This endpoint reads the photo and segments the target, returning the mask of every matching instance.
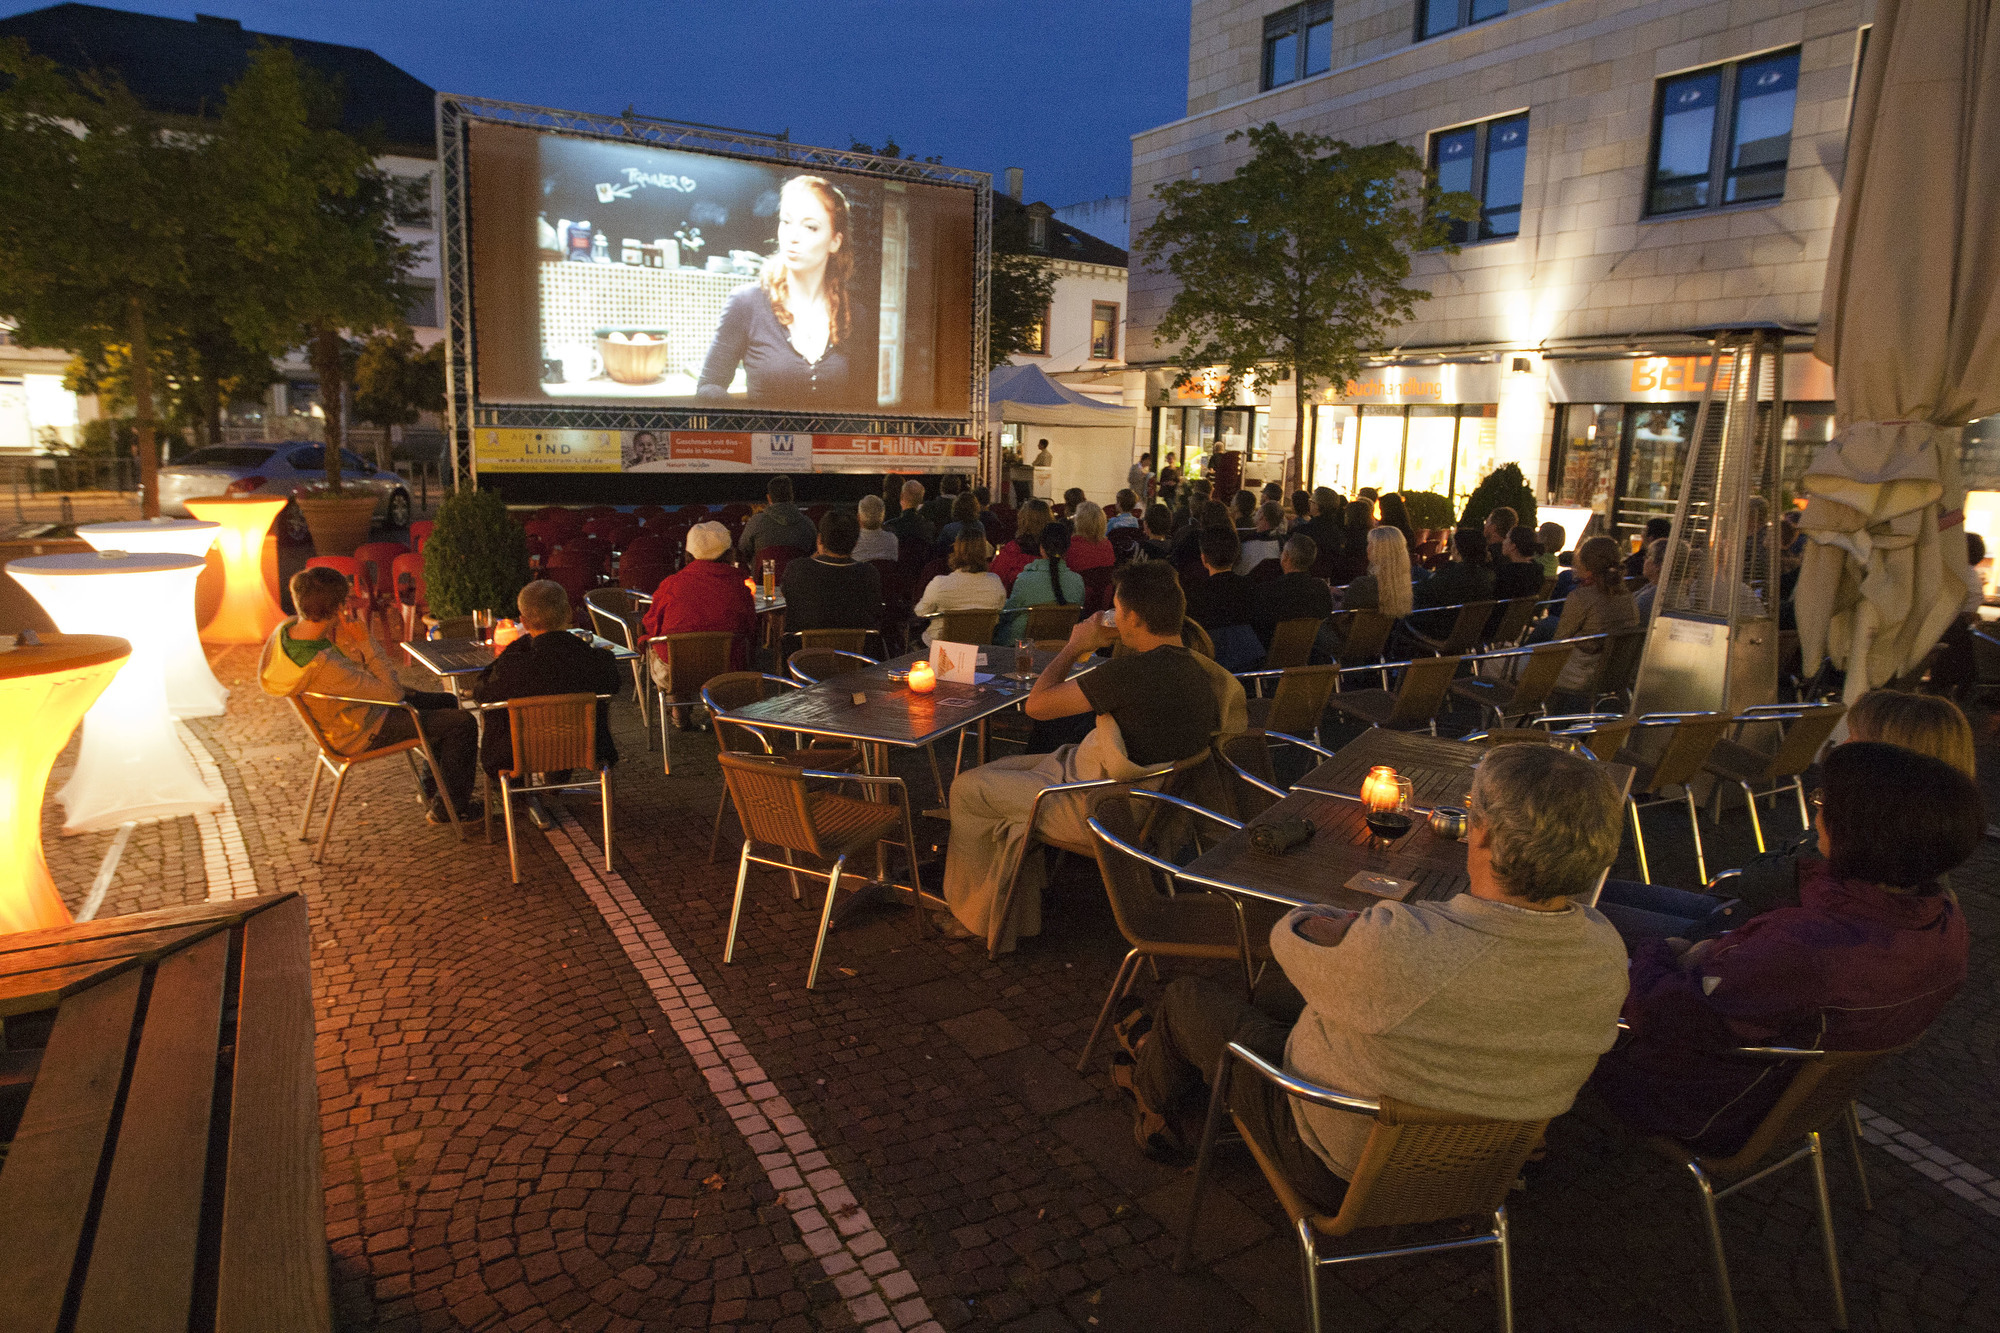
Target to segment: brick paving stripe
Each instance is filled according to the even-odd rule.
[[[916,1285],[800,1118],[764,1072],[666,934],[619,874],[600,870],[594,858],[602,855],[567,811],[562,809],[546,836],[592,902],[653,995],[677,1037],[746,1142],[800,1233],[804,1244],[844,1296],[850,1313],[868,1333],[944,1333],[917,1292]]]

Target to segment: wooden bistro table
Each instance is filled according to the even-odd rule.
[[[1343,887],[1358,872],[1378,873],[1415,883],[1403,901],[1442,901],[1468,887],[1464,842],[1431,834],[1425,814],[1433,805],[1462,806],[1485,746],[1377,729],[1368,731],[1300,779],[1289,794],[1253,820],[1249,827],[1303,816],[1317,829],[1310,842],[1280,855],[1260,852],[1251,845],[1248,828],[1234,833],[1190,864],[1180,876],[1204,887],[1284,905],[1327,904],[1360,911],[1383,900],[1375,895]],[[1370,767],[1387,764],[1412,781],[1412,806],[1422,807],[1408,833],[1384,844],[1368,830],[1358,792]],[[1630,787],[1631,768],[1608,765],[1622,793]]]

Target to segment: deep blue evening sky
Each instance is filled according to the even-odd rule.
[[[894,137],[904,150],[999,176],[1008,165],[1026,169],[1026,196],[1058,206],[1128,192],[1130,134],[1184,114],[1188,31],[1188,0],[628,0],[110,0],[109,6],[183,19],[200,11],[241,20],[249,30],[369,47],[438,90],[611,114],[630,106],[643,113],[762,131],[789,130],[796,141],[842,146]],[[46,7],[45,0],[0,0],[0,16]]]

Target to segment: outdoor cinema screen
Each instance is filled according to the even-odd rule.
[[[962,417],[969,414],[974,269],[974,193],[967,189],[475,122],[469,129],[470,230],[477,399],[490,404],[565,403],[771,413]]]

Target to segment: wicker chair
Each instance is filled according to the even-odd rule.
[[[1458,608],[1458,615],[1449,632],[1442,637],[1433,637],[1414,628],[1412,621],[1405,621],[1405,631],[1410,638],[1433,654],[1444,656],[1459,656],[1476,647],[1483,639],[1486,626],[1498,603],[1488,600],[1465,603]],[[1437,616],[1444,608],[1420,612],[1426,616]]]
[[[317,748],[312,780],[298,838],[308,841],[311,820],[323,772],[331,771],[335,778],[327,811],[312,859],[316,864],[323,859],[329,835],[344,788],[345,777],[354,766],[400,754],[420,752],[438,788],[439,798],[462,842],[466,833],[444,792],[442,773],[422,728],[421,713],[412,704],[304,691],[288,698]],[[331,745],[322,729],[305,704],[308,698],[376,707],[402,708],[409,714],[416,733],[415,737],[353,754],[344,754]]]
[[[1249,728],[1318,739],[1322,717],[1337,687],[1340,668],[1332,665],[1319,666],[1299,666],[1279,671],[1246,672],[1238,679],[1262,679],[1273,675],[1277,676],[1277,687],[1271,696],[1247,699]]]
[[[1534,614],[1539,599],[1532,595],[1526,595],[1505,601],[1485,638],[1487,643],[1508,646],[1517,645]]]
[[[791,873],[796,894],[798,873],[826,877],[827,887],[805,989],[814,989],[841,879],[850,856],[892,840],[899,825],[912,879],[907,887],[912,892],[919,937],[923,935],[925,911],[908,794],[901,778],[805,769],[772,757],[722,752],[717,757],[745,834],[723,960],[731,963],[751,863],[771,866]],[[792,855],[805,854],[831,863],[829,871],[819,871],[753,854],[757,842],[776,847]],[[894,804],[855,798],[822,788],[839,783],[858,783],[873,789],[892,789],[900,800]]]
[[[1313,616],[1279,622],[1274,629],[1264,665],[1267,670],[1280,670],[1307,665],[1324,621]]]
[[[511,767],[489,775],[497,778],[508,847],[512,883],[520,883],[513,797],[546,791],[597,790],[602,808],[605,870],[612,871],[613,810],[609,763],[600,763],[596,750],[596,712],[600,698],[594,692],[522,697],[485,705],[482,711],[506,710],[514,761]],[[576,781],[530,783],[532,775],[581,770],[592,776]],[[484,817],[487,837],[491,839],[492,803],[489,783]]]
[[[1505,1198],[1526,1160],[1541,1141],[1548,1121],[1504,1122],[1434,1111],[1389,1099],[1368,1100],[1306,1082],[1285,1072],[1234,1041],[1218,1061],[1185,1229],[1173,1267],[1181,1272],[1189,1258],[1216,1139],[1237,1064],[1299,1101],[1374,1118],[1375,1122],[1337,1214],[1326,1216],[1299,1194],[1237,1116],[1232,1119],[1293,1226],[1301,1247],[1309,1328],[1318,1333],[1322,1325],[1317,1273],[1322,1266],[1402,1255],[1494,1245],[1500,1328],[1512,1331],[1511,1260]],[[1370,1229],[1476,1218],[1490,1218],[1490,1226],[1478,1234],[1325,1256],[1317,1251],[1320,1238],[1342,1238]]]
[[[1268,939],[1269,920],[1261,937],[1250,929],[1242,901],[1228,894],[1202,890],[1175,893],[1176,866],[1142,849],[1149,816],[1140,797],[1154,793],[1136,793],[1100,802],[1087,826],[1095,837],[1094,853],[1118,929],[1131,947],[1120,965],[1076,1067],[1082,1074],[1113,1012],[1137,978],[1141,959],[1175,958],[1240,962],[1247,991],[1255,990],[1257,942]],[[1230,831],[1241,829],[1241,824],[1190,804],[1183,808]]]
[[[1395,618],[1374,610],[1358,610],[1340,614],[1344,623],[1344,635],[1336,659],[1341,666],[1350,667],[1380,660],[1385,652],[1391,635],[1397,623]],[[1387,677],[1386,668],[1381,675],[1386,688]]]
[[[859,767],[862,756],[857,745],[817,740],[809,747],[777,748],[763,728],[730,719],[727,714],[750,703],[803,688],[798,683],[782,677],[751,671],[726,673],[713,678],[701,689],[701,703],[710,716],[711,727],[720,752],[771,756],[795,765],[821,770],[843,770]],[[730,801],[726,787],[720,795],[713,825],[709,861],[712,865],[718,853],[721,826]],[[797,733],[782,733],[797,742]]]
[[[803,684],[812,685],[833,677],[866,669],[879,664],[876,660],[861,654],[837,649],[818,647],[806,647],[794,651],[787,660],[787,673]]]
[[[1081,615],[1082,607],[1078,604],[1055,604],[1051,603],[1026,607],[1024,636],[1033,640],[1066,639]]]
[[[1341,691],[1330,695],[1328,707],[1375,727],[1404,731],[1424,728],[1436,735],[1436,720],[1462,659],[1451,656],[1423,658],[1400,664],[1402,677],[1396,690],[1380,689]]]
[[[1706,772],[1737,784],[1743,791],[1759,853],[1767,848],[1757,808],[1759,795],[1775,795],[1789,787],[1797,800],[1803,828],[1809,829],[1811,825],[1802,777],[1846,712],[1844,703],[1813,705],[1776,705],[1755,707],[1738,716],[1738,737],[1720,739],[1705,763]],[[1756,724],[1777,724],[1783,728],[1782,740],[1773,752],[1741,743],[1741,727]]]
[[[654,636],[644,640],[643,648],[650,662],[650,676],[656,694],[663,758],[663,772],[671,775],[671,724],[678,710],[691,709],[701,702],[701,691],[708,681],[730,671],[734,635],[725,631],[703,631]]]
[[[1532,716],[1543,707],[1575,649],[1574,643],[1562,641],[1535,646],[1527,655],[1526,664],[1513,681],[1481,679],[1475,676],[1452,681],[1451,695],[1477,704],[1485,715],[1490,715],[1492,728],[1508,726],[1510,715],[1516,724]],[[1500,660],[1518,663],[1522,659],[1516,656]]]
[[[1835,1329],[1848,1328],[1821,1136],[1837,1122],[1846,1124],[1858,1173],[1861,1168],[1852,1104],[1875,1063],[1908,1047],[1879,1051],[1835,1052],[1783,1047],[1746,1047],[1736,1050],[1745,1060],[1799,1062],[1799,1071],[1740,1151],[1727,1158],[1705,1157],[1677,1140],[1661,1137],[1649,1138],[1646,1145],[1690,1172],[1699,1191],[1727,1331],[1737,1333],[1739,1328],[1716,1205],[1735,1192],[1803,1159],[1810,1159],[1816,1193],[1822,1242],[1832,1292]],[[1792,1150],[1778,1162],[1765,1165],[1766,1159],[1789,1146]]]
[[[868,636],[876,631],[865,629],[828,629],[800,630],[797,635],[801,648],[833,649],[865,656],[868,648]]]
[[[947,642],[977,645],[991,643],[1002,613],[996,610],[954,610],[941,612],[931,620],[935,640]]]
[[[1273,760],[1274,750],[1287,746],[1305,751],[1315,764],[1333,757],[1331,752],[1316,744],[1294,735],[1274,731],[1252,730],[1226,736],[1216,743],[1216,752],[1231,776],[1228,803],[1235,818],[1246,822],[1261,814],[1288,794],[1288,787],[1278,778]]]
[[[637,654],[630,662],[636,699],[650,739],[650,715],[648,710],[644,655],[640,651],[643,635],[641,620],[650,599],[643,600],[628,588],[598,588],[585,594],[584,601],[595,631],[601,637],[621,645]]]

